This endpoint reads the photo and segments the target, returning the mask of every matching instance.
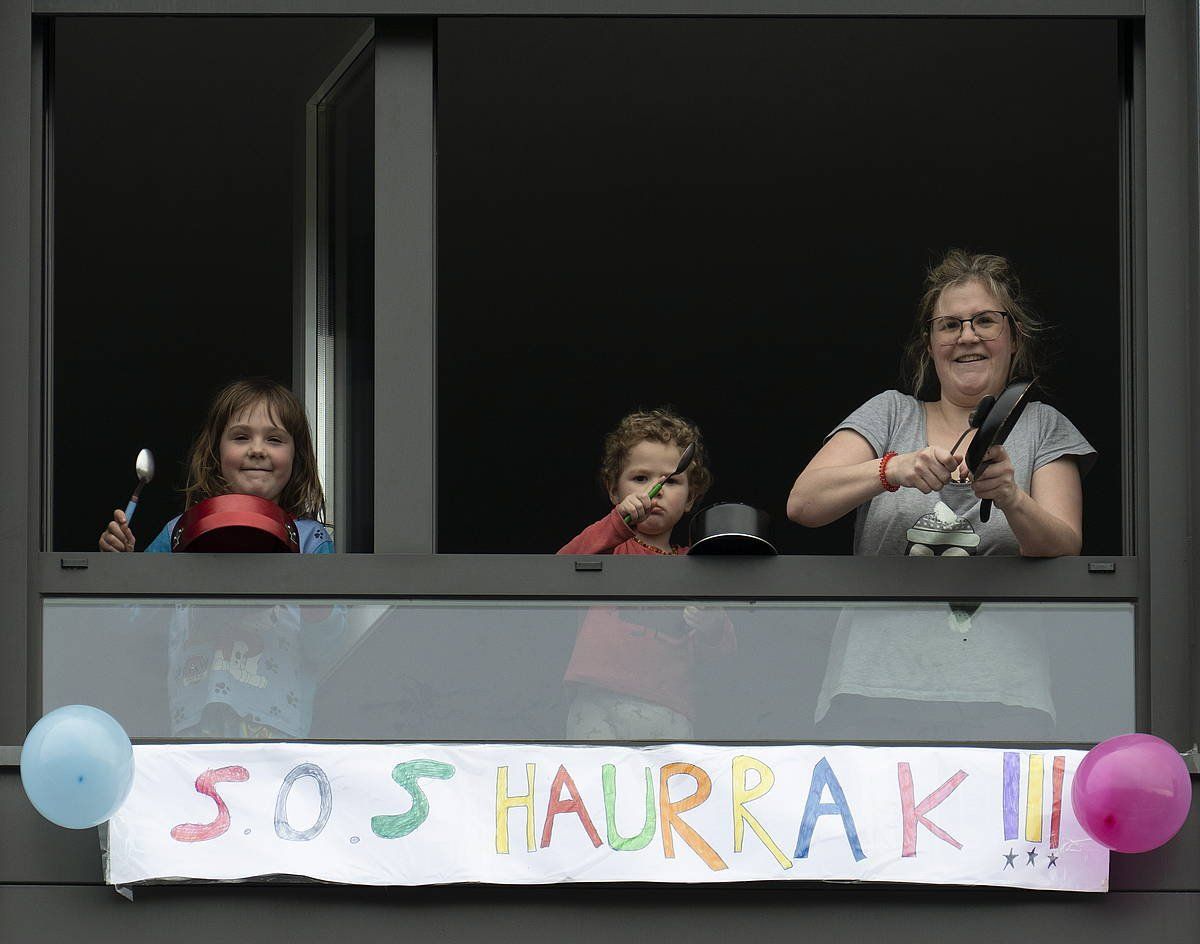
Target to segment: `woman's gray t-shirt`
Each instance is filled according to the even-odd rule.
[[[960,546],[970,555],[1019,555],[1018,543],[999,508],[993,510],[988,523],[979,522],[980,499],[976,498],[969,483],[950,483],[937,494],[925,495],[913,487],[883,493],[858,508],[854,536],[855,555],[904,555],[925,536],[935,537],[941,523],[929,520],[939,500],[964,520],[978,540],[967,537],[926,545],[939,557],[945,546]],[[1095,461],[1096,451],[1069,420],[1053,407],[1034,401],[1027,406],[1004,444],[1014,467],[1017,486],[1029,493],[1034,471],[1064,456],[1076,457],[1083,475]],[[844,429],[860,433],[879,457],[890,451],[900,454],[921,450],[928,446],[925,405],[912,397],[891,389],[872,398],[847,417],[830,435]]]
[[[820,722],[836,696],[843,694],[924,702],[988,702],[1038,710],[1053,718],[1055,713],[1046,661],[1044,631],[1039,620],[1017,619],[1005,609],[985,606],[973,613],[960,612],[944,602],[848,608],[841,613],[815,715]],[[901,555],[951,558],[984,554],[1017,555],[1020,547],[1001,510],[993,509],[988,523],[979,522],[979,502],[969,484],[950,483],[939,493],[926,495],[911,487],[879,495],[858,508],[854,539],[855,555]],[[1096,451],[1069,420],[1047,403],[1029,403],[1004,445],[1013,463],[1017,485],[1028,493],[1034,471],[1064,456],[1075,457],[1083,475],[1095,461]],[[835,428],[853,430],[865,438],[877,456],[917,451],[928,446],[924,403],[892,389],[871,399]],[[948,584],[953,578],[953,559],[944,562]]]

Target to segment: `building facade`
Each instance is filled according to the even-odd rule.
[[[3,428],[10,433],[0,478],[0,601],[10,654],[0,666],[0,924],[5,940],[134,939],[413,933],[467,939],[643,933],[700,940],[795,933],[919,940],[938,927],[989,940],[1020,934],[1192,941],[1200,929],[1200,818],[1160,851],[1113,858],[1110,893],[1084,897],[988,889],[799,884],[368,888],[275,883],[138,887],[131,905],[103,883],[96,832],[67,833],[38,818],[20,789],[19,744],[44,711],[81,700],[108,708],[143,742],[174,739],[164,656],[168,617],[182,606],[229,615],[296,604],[341,605],[349,615],[344,644],[313,677],[309,720],[284,733],[329,741],[562,741],[561,676],[579,620],[590,605],[657,611],[684,604],[724,607],[739,628],[740,668],[704,678],[694,739],[727,743],[925,743],[1084,747],[1134,728],[1190,751],[1200,736],[1195,563],[1198,267],[1197,6],[1173,0],[780,3],[222,2],[0,1],[0,160]],[[1057,400],[1102,450],[1087,491],[1084,555],[1043,561],[980,557],[949,573],[909,558],[863,560],[783,522],[777,504],[821,436],[867,393],[888,387],[897,352],[928,254],[963,242],[1012,254],[1061,328]],[[93,536],[132,483],[134,444],[152,443],[174,471],[213,386],[247,372],[287,381],[307,401],[340,553],[327,559],[127,556],[96,553]],[[1035,623],[1055,706],[1037,717],[900,718],[888,732],[854,715],[836,732],[813,714],[838,618],[857,607],[900,620],[933,607]],[[605,509],[588,487],[601,434],[625,408],[668,400],[704,419],[725,497],[771,507],[784,555],[763,561],[576,560],[550,552]],[[168,477],[143,508],[143,546],[172,511]],[[626,356],[625,334],[662,355],[648,368]]]

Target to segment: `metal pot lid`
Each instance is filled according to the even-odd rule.
[[[691,543],[688,555],[774,555],[778,553],[770,538],[770,517],[766,512],[741,503],[724,502],[709,506],[695,515],[690,526]]]

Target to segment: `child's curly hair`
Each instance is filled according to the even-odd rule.
[[[605,438],[599,477],[606,494],[610,493],[615,487],[632,448],[641,442],[648,440],[665,444],[675,443],[681,451],[694,442],[696,449],[687,473],[689,488],[689,500],[695,507],[709,489],[713,480],[700,430],[694,423],[678,414],[669,406],[649,410],[637,410],[625,416]]]
[[[229,493],[229,486],[221,474],[220,442],[225,429],[232,419],[248,411],[260,402],[264,403],[272,420],[286,430],[293,439],[294,455],[291,476],[276,503],[295,518],[307,518],[325,523],[325,499],[318,475],[314,448],[304,406],[291,390],[274,381],[263,378],[251,378],[233,382],[222,389],[213,400],[203,425],[192,445],[189,456],[187,482],[185,489],[185,509],[211,497]]]

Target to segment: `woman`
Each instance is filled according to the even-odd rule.
[[[795,482],[788,500],[788,517],[801,524],[818,528],[857,508],[854,553],[863,555],[964,556],[992,554],[1048,557],[1079,554],[1082,541],[1082,475],[1095,459],[1095,450],[1060,412],[1042,402],[1029,404],[1003,446],[993,446],[985,456],[991,464],[972,481],[963,462],[973,429],[955,446],[984,395],[998,396],[1012,380],[1032,379],[1042,368],[1038,341],[1044,329],[1027,308],[1007,260],[953,250],[929,273],[906,356],[912,395],[891,390],[874,397],[839,424]],[[1048,678],[1038,679],[1026,668],[1037,640],[1013,632],[970,635],[972,617],[978,624],[985,616],[942,606],[930,623],[932,608],[896,607],[887,613],[843,615],[816,714],[819,721],[836,695],[887,700],[859,711],[894,718],[894,700],[990,703],[1053,714]],[[978,519],[981,500],[992,500],[996,510],[986,524]]]

